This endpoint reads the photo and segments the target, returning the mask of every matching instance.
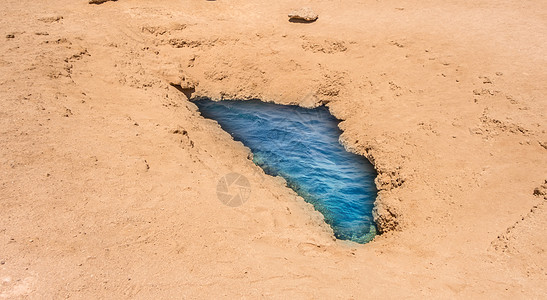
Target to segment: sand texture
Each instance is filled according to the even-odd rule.
[[[3,0],[0,15],[0,298],[192,298],[356,299],[361,298],[544,298],[547,293],[547,99],[547,1],[338,1],[156,0],[91,1],[59,0],[41,1]],[[282,179],[266,175],[250,161],[251,152],[212,121],[202,118],[189,97],[209,97],[213,99],[254,99],[312,107],[324,104],[341,120],[342,141],[349,150],[368,157],[379,173],[376,182],[379,192],[374,213],[382,234],[366,245],[337,241],[319,213],[287,187]],[[242,206],[225,206],[217,197],[217,182],[231,171],[244,175],[250,184],[250,196]],[[289,22],[288,13],[302,7],[309,7],[320,16],[314,23]]]

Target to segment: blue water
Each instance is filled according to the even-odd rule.
[[[341,131],[338,127],[339,121],[330,114],[327,108],[306,109],[296,106],[278,105],[257,100],[243,101],[226,101],[196,100],[195,103],[204,117],[216,120],[224,130],[231,134],[235,140],[240,141],[253,151],[253,161],[268,174],[285,178],[289,186],[324,215],[326,221],[333,229],[335,236],[339,239],[365,243],[371,240],[377,234],[372,215],[372,209],[377,193],[374,181],[377,172],[366,158],[346,151],[339,141]]]

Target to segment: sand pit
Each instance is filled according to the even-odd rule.
[[[341,133],[338,127],[339,121],[331,115],[326,107],[311,109],[296,106],[267,103],[259,100],[239,101],[214,101],[207,99],[192,101],[197,105],[202,116],[217,121],[224,131],[232,135],[235,140],[241,142],[251,150],[253,155],[252,161],[268,175],[284,179],[290,188],[322,214],[325,221],[333,230],[334,235],[337,239],[365,243],[370,242],[375,236],[377,231],[372,212],[377,196],[377,191],[374,181],[377,176],[373,166],[362,156],[349,152],[340,144],[339,139]],[[241,194],[236,191],[234,195]]]

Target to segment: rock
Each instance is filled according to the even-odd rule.
[[[392,231],[397,231],[401,229],[401,218],[400,214],[395,207],[389,205],[381,202],[375,205],[373,209],[373,216],[377,226],[378,231],[380,234]]]
[[[309,8],[308,7],[304,7],[293,11],[288,14],[288,17],[292,20],[300,20],[308,22],[312,22],[318,19],[318,15]]]
[[[15,35],[13,34],[8,34],[7,33],[6,38],[11,39],[15,38]]]
[[[89,0],[89,4],[101,4],[105,2],[112,1],[118,1],[116,0]]]
[[[38,20],[43,22],[45,23],[49,23],[60,22],[63,18],[63,16],[57,15],[48,15],[50,16],[45,16],[38,19]]]

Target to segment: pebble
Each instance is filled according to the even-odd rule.
[[[309,8],[308,7],[304,7],[293,11],[288,14],[289,19],[301,20],[309,22],[312,22],[318,19],[318,15]]]

